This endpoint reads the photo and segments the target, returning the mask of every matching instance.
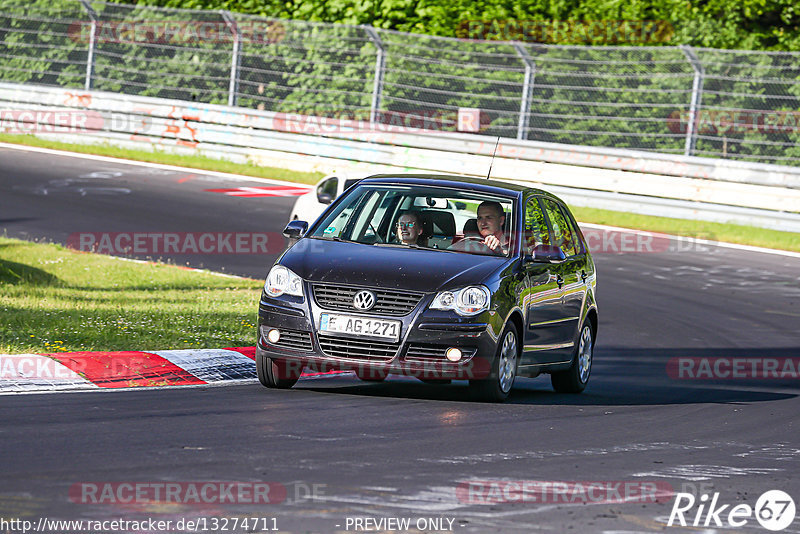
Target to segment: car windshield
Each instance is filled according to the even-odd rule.
[[[316,226],[309,236],[315,238],[348,241],[378,246],[405,248],[418,248],[484,255],[509,255],[511,247],[511,230],[514,218],[513,199],[478,192],[446,187],[393,185],[367,185],[355,187]]]

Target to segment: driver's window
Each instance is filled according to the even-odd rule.
[[[543,212],[537,198],[531,198],[526,205],[525,218],[525,241],[527,254],[532,255],[535,247],[541,244],[549,244],[549,233]]]

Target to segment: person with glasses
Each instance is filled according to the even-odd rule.
[[[398,240],[403,244],[408,245],[426,246],[426,239],[422,237],[423,229],[422,219],[418,212],[408,211],[400,216],[396,225],[396,232]]]

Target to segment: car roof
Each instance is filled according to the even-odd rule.
[[[506,195],[528,191],[546,196],[554,196],[546,191],[517,184],[503,181],[482,178],[436,174],[379,174],[364,179],[359,183],[380,184],[395,184],[422,185],[458,187],[471,190]]]

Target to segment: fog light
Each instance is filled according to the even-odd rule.
[[[446,350],[446,357],[449,361],[454,362],[458,362],[462,357],[462,352],[459,348],[452,347]]]
[[[267,339],[268,337],[269,342],[274,344],[278,342],[280,339],[280,334],[279,330],[275,329],[271,329],[268,333]]]

